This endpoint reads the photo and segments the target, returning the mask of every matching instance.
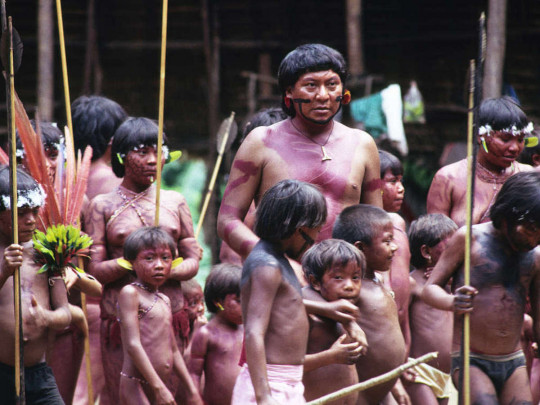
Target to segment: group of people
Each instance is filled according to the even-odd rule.
[[[335,404],[453,404],[461,387],[463,313],[470,313],[470,366],[471,404],[538,404],[540,400],[540,370],[533,349],[540,334],[540,250],[540,172],[517,160],[533,130],[521,108],[510,98],[484,100],[477,111],[480,124],[472,235],[470,241],[470,283],[463,283],[467,240],[465,228],[467,160],[442,168],[435,176],[427,198],[427,212],[407,226],[398,213],[404,200],[403,168],[398,157],[378,149],[370,134],[342,125],[335,117],[350,100],[345,60],[338,51],[318,43],[299,46],[283,59],[278,72],[283,114],[272,108],[253,117],[233,162],[218,216],[218,234],[223,241],[221,263],[212,267],[203,289],[195,280],[202,251],[194,237],[191,215],[184,197],[175,191],[160,190],[159,224],[155,227],[157,166],[167,163],[170,155],[165,135],[160,163],[157,158],[158,126],[148,118],[129,117],[117,103],[99,96],[81,97],[72,104],[75,143],[80,150],[89,145],[93,148],[92,168],[81,218],[82,229],[94,240],[85,275],[48,276],[33,259],[32,238],[45,197],[38,183],[19,168],[19,244],[12,244],[8,168],[0,168],[0,251],[3,257],[0,269],[0,332],[5,343],[0,351],[1,397],[14,400],[14,333],[12,273],[20,267],[23,302],[25,385],[27,403],[87,403],[88,384],[82,359],[84,335],[89,334],[93,390],[101,404],[301,404],[390,371],[413,357],[436,351],[439,358],[417,366],[388,381],[328,402]],[[55,126],[40,125],[50,172],[54,175],[57,138],[47,135]],[[89,296],[86,315],[81,312],[79,290]],[[212,318],[204,317],[204,303]]]

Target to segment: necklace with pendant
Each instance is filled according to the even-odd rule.
[[[478,178],[486,183],[493,185],[493,191],[490,202],[487,207],[487,208],[481,217],[479,223],[483,222],[489,215],[490,210],[500,189],[507,179],[513,175],[516,172],[514,163],[511,164],[511,170],[507,173],[505,169],[499,174],[494,173],[485,167],[477,160],[476,171],[476,175]]]
[[[334,126],[334,122],[332,122],[332,128],[323,144],[320,144],[311,138],[306,135],[301,131],[297,128],[293,121],[291,119],[291,123],[298,133],[313,143],[314,143],[322,148],[321,149],[323,155],[321,161],[323,162],[328,160],[332,160],[332,157],[328,155],[327,151],[326,151],[325,147],[329,140],[333,132]]]

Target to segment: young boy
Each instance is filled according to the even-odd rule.
[[[172,312],[169,298],[157,289],[166,282],[169,276],[176,246],[171,236],[164,230],[158,227],[142,227],[130,234],[124,243],[124,258],[131,262],[137,276],[135,281],[123,287],[118,296],[118,311],[121,330],[124,358],[121,376],[119,396],[121,404],[174,404],[175,389],[172,385],[173,370],[180,379],[188,396],[188,404],[202,404],[202,401],[190,377],[182,357],[178,349],[172,326]]]
[[[450,356],[452,336],[453,316],[451,312],[438,310],[426,304],[421,300],[420,295],[422,289],[445,248],[449,239],[457,229],[457,225],[449,218],[442,214],[426,214],[411,223],[408,235],[410,247],[411,263],[415,268],[411,273],[411,301],[409,309],[410,313],[411,341],[410,357],[416,358],[430,352],[438,352],[438,358],[428,363],[419,365],[414,368],[416,378],[406,388],[414,404],[437,404],[446,405],[453,389],[450,379]]]
[[[1,254],[0,277],[0,339],[2,343],[0,351],[0,397],[3,403],[15,404],[15,378],[14,373],[15,349],[15,331],[13,285],[13,271],[20,267],[22,315],[24,337],[20,343],[24,350],[25,391],[27,404],[63,404],[52,372],[45,362],[45,353],[47,345],[48,333],[50,329],[60,330],[68,326],[71,320],[71,315],[69,311],[65,284],[61,278],[53,277],[49,278],[47,273],[38,273],[40,265],[35,263],[33,253],[32,236],[36,226],[39,207],[43,205],[45,196],[36,181],[22,170],[17,170],[18,244],[13,244],[10,201],[9,168],[5,166],[0,169],[0,250]]]
[[[295,180],[282,180],[268,190],[262,198],[256,214],[255,232],[261,240],[257,243],[244,263],[241,284],[242,315],[245,327],[245,344],[247,365],[244,365],[237,379],[233,393],[232,404],[287,404],[296,405],[304,403],[302,379],[304,358],[306,352],[309,327],[306,310],[303,304],[301,286],[286,256],[297,261],[314,242],[326,218],[326,203],[322,194],[312,185]]]
[[[470,285],[463,285],[464,276],[463,267],[465,244],[465,227],[458,230],[451,239],[422,291],[422,298],[429,304],[446,311],[454,311],[454,329],[452,351],[452,378],[457,387],[460,365],[459,354],[463,322],[460,314],[470,313],[470,365],[471,403],[533,403],[520,339],[526,302],[529,294],[534,321],[534,333],[537,340],[540,336],[540,327],[538,291],[540,291],[540,251],[537,247],[540,242],[540,173],[535,171],[515,174],[503,185],[490,211],[492,222],[472,226]],[[452,277],[452,294],[443,289]]]
[[[354,364],[365,349],[356,342],[347,343],[345,332],[342,326],[334,321],[327,318],[310,315],[309,320],[310,327],[307,352],[305,363],[303,380],[306,400],[313,400],[358,382],[358,376]],[[341,299],[345,299],[356,305],[359,297],[363,273],[365,269],[365,259],[363,254],[351,244],[341,240],[327,239],[315,245],[307,251],[303,258],[302,263],[306,278],[309,282],[310,286],[303,289],[313,291],[329,302]],[[356,393],[331,403],[337,405],[356,404],[358,394]]]
[[[189,325],[189,336],[186,336],[188,344],[188,346],[184,352],[184,358],[188,352],[194,335],[197,330],[208,322],[205,316],[204,294],[202,288],[195,278],[189,280],[181,283],[181,287],[184,298],[184,303],[188,317]],[[187,330],[187,328],[179,328],[182,330]]]
[[[407,348],[409,348],[410,344],[409,313],[408,308],[410,297],[410,284],[409,280],[410,262],[409,242],[407,238],[405,221],[398,213],[401,208],[403,202],[405,190],[402,183],[403,173],[403,167],[399,159],[390,153],[379,149],[380,167],[380,173],[383,184],[382,196],[383,202],[383,209],[388,212],[394,225],[394,240],[398,248],[393,258],[390,272],[382,273],[383,279],[390,277],[388,281],[385,280],[385,285],[390,286],[395,295],[395,300],[398,310],[398,314],[400,325],[405,341]]]
[[[201,379],[204,372],[204,390],[200,389],[206,405],[230,405],[235,382],[240,370],[238,363],[241,354],[243,337],[242,312],[240,301],[240,282],[242,271],[240,266],[229,264],[220,264],[213,267],[206,280],[204,292],[204,297],[208,311],[214,315],[208,324],[204,325],[195,333],[191,347],[191,357],[188,367],[196,386],[201,388]]]
[[[365,333],[369,344],[369,348],[365,356],[360,357],[356,365],[359,381],[363,381],[391,370],[402,364],[406,357],[406,348],[399,324],[397,307],[392,294],[383,284],[376,272],[389,272],[394,254],[398,248],[394,241],[394,228],[390,215],[380,208],[364,204],[359,204],[343,210],[334,224],[333,238],[342,239],[354,245],[364,253],[366,261],[366,268],[362,281],[362,286],[358,302],[361,315],[358,321],[361,328]],[[389,393],[396,384],[401,390],[399,395],[403,395],[403,389],[397,378],[359,393],[359,404],[379,404]]]

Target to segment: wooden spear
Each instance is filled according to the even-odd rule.
[[[168,0],[163,0],[162,21],[162,37],[161,48],[160,71],[160,85],[159,100],[158,123],[157,161],[156,186],[156,197],[155,226],[159,226],[160,196],[161,183],[162,163],[163,128],[164,114],[164,104],[165,82],[166,53],[167,29]]]
[[[231,130],[234,120],[235,112],[231,112],[231,114],[227,121],[224,122],[225,127],[222,140],[218,147],[218,154],[212,175],[201,211],[196,231],[195,232],[195,239],[198,239],[199,234],[202,228],[206,213],[215,185],[220,166],[222,161],[226,146],[227,146]],[[218,140],[219,140],[222,128],[220,126],[220,130],[218,134]]]
[[[66,119],[68,131],[65,131],[67,136],[71,137],[71,142],[73,145],[73,132],[70,97],[67,63],[65,41],[64,37],[63,18],[61,3],[61,0],[56,0],[59,39],[60,47],[62,71],[64,89],[64,93],[66,113]],[[94,403],[94,397],[92,380],[90,351],[89,334],[86,334],[84,338],[85,367],[87,380],[87,392],[89,405]],[[88,319],[86,294],[81,291],[81,305],[85,318]],[[78,259],[78,264],[79,268],[84,269],[84,264],[83,260],[80,256]],[[60,189],[59,192],[63,193]],[[80,226],[80,220],[78,225]]]
[[[7,110],[10,183],[10,198],[12,229],[12,240],[14,244],[18,244],[17,171],[15,120],[15,102],[14,75],[20,65],[22,54],[22,42],[17,32],[13,27],[11,17],[6,19],[5,1],[2,0],[0,5],[2,16],[2,49],[1,56],[6,82]],[[15,390],[16,404],[25,404],[24,369],[24,348],[22,344],[23,338],[20,268],[16,268],[13,274],[14,316],[14,349],[15,357],[14,362]]]
[[[421,363],[427,362],[438,357],[438,352],[433,352],[424,355],[416,359],[414,359],[386,373],[368,380],[361,382],[326,395],[315,400],[308,402],[307,405],[322,405],[349,395],[356,392],[363,391],[388,381],[401,375],[404,371]]]

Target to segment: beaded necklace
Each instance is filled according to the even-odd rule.
[[[141,283],[137,282],[132,282],[131,284],[144,290],[151,293],[154,293],[154,299],[151,305],[146,308],[139,308],[138,315],[138,319],[142,319],[147,313],[151,311],[157,302],[160,297],[157,288],[156,290],[152,290],[147,286]]]
[[[122,186],[119,186],[116,191],[119,196],[125,201],[118,209],[116,209],[107,222],[110,222],[126,209],[129,205],[133,208],[144,226],[148,226],[147,222],[142,214],[141,209],[135,202],[148,194],[149,188],[140,193],[134,194],[131,199],[121,190]]]

